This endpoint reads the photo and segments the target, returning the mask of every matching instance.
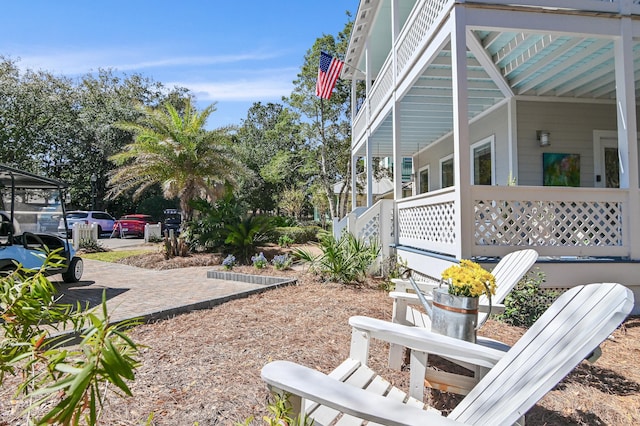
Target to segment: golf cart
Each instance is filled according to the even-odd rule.
[[[48,223],[65,217],[63,190],[68,186],[61,182],[22,171],[0,164],[0,274],[13,272],[19,265],[28,270],[39,270],[43,265],[47,257],[47,253],[55,250],[65,260],[46,267],[45,274],[50,275],[61,272],[64,282],[76,282],[80,280],[83,272],[83,263],[80,257],[75,256],[75,251],[68,239],[56,235]]]

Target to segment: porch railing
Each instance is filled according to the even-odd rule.
[[[515,246],[534,246],[541,256],[612,256],[627,257],[631,251],[626,230],[629,226],[628,207],[628,190],[593,188],[515,187],[493,187],[473,186],[472,190],[474,205],[474,218],[475,222],[473,255],[504,255]]]
[[[397,201],[398,244],[405,246],[433,251],[454,256],[459,245],[460,236],[455,234],[455,226],[457,219],[455,200],[455,189],[451,187],[423,194],[406,199]]]
[[[393,216],[394,210],[394,200],[381,200],[368,209],[358,209],[348,214],[343,220],[334,223],[334,237],[339,238],[340,236],[336,227],[339,227],[340,232],[348,231],[357,237],[366,241],[375,239],[381,244],[381,256],[386,257],[390,256],[391,245],[394,241],[394,220]]]
[[[397,205],[398,241],[399,245],[455,256],[463,238],[473,239],[471,256],[503,256],[518,247],[535,247],[541,256],[593,257],[630,257],[629,225],[631,219],[628,214],[628,190],[592,188],[516,187],[472,186],[474,235],[465,236],[455,235],[455,228],[459,217],[454,197],[454,188],[449,188],[398,201]]]

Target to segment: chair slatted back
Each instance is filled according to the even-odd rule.
[[[561,295],[496,365],[489,372],[451,413],[450,418],[470,424],[510,425],[523,415],[540,399],[568,374],[620,325],[633,308],[633,293],[623,285],[612,283],[586,285],[575,287]]]

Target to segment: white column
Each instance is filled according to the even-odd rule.
[[[452,79],[453,97],[454,166],[454,183],[456,187],[456,221],[455,225],[456,245],[456,258],[469,258],[471,254],[473,234],[473,219],[472,214],[473,200],[471,200],[470,171],[470,152],[468,114],[468,98],[465,13],[464,7],[454,7],[452,14],[454,25],[451,35]]]
[[[627,210],[626,229],[625,235],[630,245],[630,255],[632,259],[640,259],[640,239],[636,238],[640,233],[640,223],[637,216],[640,210],[638,159],[637,125],[636,116],[634,66],[632,30],[632,21],[628,16],[620,19],[621,31],[621,36],[614,41],[617,116],[618,146],[620,158],[620,188],[629,189],[629,206]]]
[[[358,156],[352,153],[351,156],[351,200],[352,204],[351,207],[351,211],[355,210],[357,206],[357,197],[358,193],[357,184],[357,164]]]
[[[402,162],[400,146],[401,136],[401,130],[399,108],[399,102],[395,101],[393,103],[392,111],[393,145],[392,149],[393,163],[393,173],[394,195],[394,200],[398,200],[402,199]]]
[[[367,137],[366,144],[366,156],[365,160],[366,176],[366,197],[367,207],[371,207],[373,204],[373,163],[372,165],[373,160],[371,142],[371,138]]]
[[[513,97],[509,98],[507,103],[508,115],[508,161],[509,167],[506,185],[510,184],[509,180],[513,178],[518,185],[518,163],[517,140],[517,112],[516,101]]]

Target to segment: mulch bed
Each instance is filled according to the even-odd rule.
[[[267,390],[260,378],[260,368],[271,360],[287,359],[328,373],[347,357],[350,343],[349,317],[360,314],[390,320],[392,303],[386,292],[379,289],[381,282],[372,280],[359,287],[320,282],[315,275],[299,271],[274,271],[269,268],[259,273],[296,276],[299,284],[228,302],[209,310],[187,313],[174,318],[136,327],[130,333],[133,340],[142,346],[140,355],[141,365],[131,386],[134,398],[122,399],[111,394],[106,403],[101,424],[116,425],[141,425],[152,415],[151,425],[231,425],[253,416],[256,424],[262,424],[262,416],[266,414]],[[527,416],[527,425],[567,424],[602,425],[631,425],[640,423],[640,318],[631,318],[603,344],[603,355],[595,365],[584,363],[534,407]],[[409,373],[386,368],[388,347],[374,340],[371,350],[371,367],[394,384],[406,390]],[[21,404],[11,400],[9,385],[0,390],[0,425],[24,424],[18,415]],[[510,343],[515,342],[524,330],[489,320],[480,333]],[[433,405],[446,411],[456,404],[458,397],[434,391],[427,396]],[[240,267],[237,272],[257,273],[252,267]]]

